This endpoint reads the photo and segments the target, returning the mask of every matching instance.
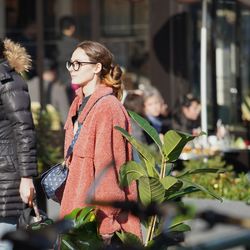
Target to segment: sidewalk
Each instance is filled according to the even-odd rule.
[[[186,235],[185,245],[192,245],[203,242],[206,242],[229,238],[229,239],[241,231],[239,227],[235,226],[225,225],[220,224],[216,225],[212,230],[206,229],[206,223],[199,219],[192,221],[188,224],[191,226],[191,232],[188,232]],[[230,201],[226,200],[222,202],[215,200],[204,199],[196,200],[198,199],[185,198],[183,200],[185,204],[190,205],[194,205],[198,212],[206,210],[212,210],[216,212],[235,217],[240,218],[250,218],[250,206],[249,206],[242,202],[236,201]],[[229,249],[233,250],[244,250],[244,247],[235,247]]]

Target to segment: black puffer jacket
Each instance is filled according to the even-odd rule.
[[[24,205],[21,200],[19,190],[20,181],[21,177],[37,176],[36,151],[36,144],[34,126],[30,109],[30,100],[27,86],[20,74],[10,66],[11,62],[0,58],[0,217],[13,216],[19,215],[22,210]]]

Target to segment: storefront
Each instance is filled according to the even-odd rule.
[[[149,82],[159,88],[169,106],[173,108],[178,97],[188,91],[200,97],[200,67],[201,1],[197,0],[92,0],[43,0],[43,19],[45,56],[52,56],[59,35],[58,20],[64,15],[72,15],[77,21],[77,36],[80,40],[87,39],[93,39],[98,40],[106,44],[116,56],[118,63],[128,71],[136,74],[136,82],[142,81]],[[229,124],[234,129],[242,129],[241,110],[241,104],[245,96],[250,93],[250,71],[249,67],[250,59],[250,6],[246,0],[208,0],[207,17],[207,96],[209,129],[215,129],[217,120],[221,119],[224,124]],[[20,37],[28,25],[36,23],[37,11],[35,4],[40,0],[1,0],[0,5],[0,34],[15,38]],[[34,38],[34,46],[36,47],[38,39]]]

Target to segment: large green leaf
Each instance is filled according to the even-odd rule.
[[[178,182],[178,179],[174,177],[170,176],[167,176],[161,179],[160,180],[160,181],[163,186],[165,190],[167,190],[173,186]]]
[[[191,231],[191,229],[189,225],[185,224],[182,222],[175,224],[170,226],[169,229],[169,231],[180,232],[184,232]]]
[[[97,225],[96,219],[94,211],[94,207],[86,207],[82,208],[78,208],[73,211],[68,215],[64,217],[73,219],[75,223],[74,226],[68,233],[61,235],[61,248],[59,249],[66,250],[74,250],[83,249],[88,250],[97,249],[101,249],[103,242],[98,234]]]
[[[141,203],[146,206],[150,204],[151,202],[151,193],[150,182],[148,177],[141,177],[138,181],[138,190]]]
[[[160,139],[159,135],[155,128],[151,126],[149,122],[145,119],[136,113],[132,111],[128,111],[129,114],[132,119],[148,134],[156,144],[159,148],[160,151],[162,151],[162,143]]]
[[[75,209],[70,213],[64,216],[66,217],[63,218],[68,219],[75,220],[78,214],[82,208],[77,208]]]
[[[84,224],[94,221],[95,219],[94,207],[84,207],[78,214],[76,218],[76,223],[75,227],[77,228],[80,227]]]
[[[177,176],[178,178],[182,178],[181,177],[195,174],[206,173],[219,173],[224,172],[226,171],[221,169],[215,168],[200,168],[198,169],[191,169],[187,170],[183,173]]]
[[[186,144],[187,143],[195,138],[196,137],[189,134],[180,132],[179,131],[169,130],[164,136],[164,140],[163,151],[166,158],[168,162],[173,162],[177,160],[181,153],[183,149]]]
[[[138,188],[140,200],[141,200],[142,204],[146,206],[153,202],[161,203],[164,199],[165,194],[165,190],[159,179],[155,178],[141,177],[138,181]]]
[[[174,194],[178,193],[181,189],[183,186],[183,182],[180,180],[179,180],[167,189],[165,191],[165,200],[167,201],[171,195],[172,196]]]
[[[137,247],[140,249],[143,247],[143,243],[142,242],[137,236],[133,234],[128,232],[123,232],[123,231],[121,232],[116,232],[116,234],[120,239],[126,247],[127,247],[131,246],[132,248]]]
[[[64,217],[65,219],[69,219],[73,220],[76,229],[77,228],[78,228],[84,224],[91,221],[95,220],[94,207],[92,207],[88,206],[90,207],[78,208],[74,209],[72,212]]]
[[[87,223],[78,229],[66,234],[62,235],[60,249],[65,250],[70,250],[68,249],[77,250],[82,249],[86,250],[99,249],[103,249],[103,243],[100,237],[97,233],[97,227],[96,223],[90,222],[91,223]]]
[[[125,130],[123,128],[116,126],[115,127],[116,129],[122,133],[122,134],[133,146],[142,156],[144,158],[147,169],[148,175],[152,177],[157,176],[157,172],[155,169],[155,159],[153,155],[151,153],[143,144],[139,142]]]
[[[191,193],[196,192],[201,190],[197,188],[192,186],[187,186],[189,187],[186,187],[182,189],[178,190],[174,192],[166,192],[166,196],[167,200],[166,198],[167,201],[174,200],[178,199],[179,198],[183,197],[188,194]],[[181,181],[177,183],[180,184],[181,182],[181,184],[180,188],[183,185]]]
[[[221,201],[222,203],[223,201],[223,199],[214,192],[210,190],[209,190],[202,186],[189,180],[190,179],[181,178],[181,181],[186,184],[194,187],[208,194]]]
[[[153,178],[149,178],[151,193],[151,198],[153,202],[155,202],[160,203],[164,201],[165,191],[164,187],[160,181],[159,179]]]
[[[120,184],[122,187],[129,186],[130,184],[133,180],[137,180],[141,177],[143,176],[147,177],[148,176],[146,171],[142,165],[134,161],[130,161],[125,164],[121,166],[121,169],[119,173],[119,180]]]

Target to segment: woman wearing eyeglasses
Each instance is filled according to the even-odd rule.
[[[65,64],[70,73],[73,84],[77,84],[81,87],[76,91],[76,96],[70,108],[65,127],[66,132],[65,137],[65,152],[66,152],[80,124],[83,124],[73,150],[73,154],[67,162],[69,169],[69,173],[62,200],[61,205],[60,215],[63,216],[71,212],[73,209],[89,205],[87,200],[88,198],[99,201],[115,201],[136,200],[138,195],[135,182],[128,189],[121,189],[119,186],[118,176],[120,168],[125,162],[131,160],[132,151],[131,147],[122,135],[113,127],[118,126],[123,128],[130,132],[130,127],[128,114],[120,101],[122,94],[122,81],[121,83],[122,72],[119,66],[113,64],[113,56],[107,48],[97,42],[85,41],[78,45],[72,55],[71,60]],[[115,208],[97,206],[97,217],[99,224],[99,232],[105,241],[109,241],[115,231],[124,230],[140,236],[140,224],[138,219],[130,214],[125,213]]]

